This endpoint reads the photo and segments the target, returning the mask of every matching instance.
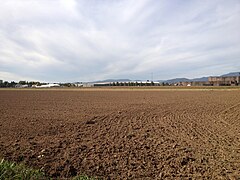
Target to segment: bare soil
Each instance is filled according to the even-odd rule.
[[[28,91],[16,90],[12,91],[6,90],[0,90],[0,157],[17,162],[23,162],[32,167],[43,169],[52,178],[69,178],[81,174],[109,179],[222,179],[240,179],[240,91],[216,91],[212,90],[204,91],[150,91],[146,90],[140,91],[106,91],[102,90],[82,91],[53,90],[49,91],[44,90]]]

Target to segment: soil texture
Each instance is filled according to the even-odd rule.
[[[0,90],[0,157],[16,162],[22,162],[30,166],[44,170],[51,178],[69,178],[81,174],[108,179],[240,179],[240,91],[166,91],[150,91],[146,90],[140,91],[114,91],[94,90],[90,91],[32,90]]]

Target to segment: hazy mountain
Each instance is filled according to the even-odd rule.
[[[161,82],[168,83],[172,84],[170,83],[184,82],[189,82],[192,80],[185,78],[174,78],[176,79],[172,79],[160,81]]]
[[[128,82],[132,80],[129,79],[105,79],[107,80],[94,81],[91,83],[99,83],[112,82]]]
[[[208,81],[208,77],[200,77],[202,78],[197,78],[191,79],[191,81],[196,82],[204,81]]]
[[[208,77],[201,77],[199,78],[195,78],[191,79],[185,78],[177,78],[166,80],[157,80],[157,82],[171,83],[184,82],[193,82],[208,81]],[[144,81],[142,80],[138,80],[122,79],[105,79],[107,80],[95,81],[91,83],[96,83],[113,82],[122,82],[139,81]],[[240,72],[233,72],[219,76],[222,77],[235,76],[239,76],[240,74]]]
[[[189,79],[187,78],[178,78],[167,80],[159,80],[159,82],[170,83],[185,82],[197,82],[204,81],[208,81],[208,77],[202,77],[200,78]]]
[[[159,82],[171,83],[182,82],[197,82],[204,81],[208,81],[208,77],[202,77],[200,78],[189,79],[185,78],[178,78],[167,80],[159,80]],[[225,77],[236,76],[240,76],[240,72],[230,72],[232,73],[228,73],[220,76],[221,77]]]
[[[223,77],[236,76],[240,76],[240,72],[233,72],[226,74],[220,76]]]

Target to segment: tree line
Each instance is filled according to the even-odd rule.
[[[12,82],[0,80],[0,87],[3,88],[13,88],[17,86],[18,85],[28,85],[30,87],[33,85],[38,85],[36,86],[42,85],[47,83],[42,83],[35,81],[28,81],[30,82],[26,81],[18,81],[20,82],[10,81]]]

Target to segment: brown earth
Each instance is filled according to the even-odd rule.
[[[240,91],[210,91],[150,91],[146,90],[140,91],[106,91],[102,90],[90,91],[60,91],[32,90],[28,91],[18,90],[10,91],[0,90],[0,157],[17,162],[23,162],[32,167],[43,169],[48,175],[54,178],[58,177],[67,178],[80,174],[112,179],[240,179]]]

